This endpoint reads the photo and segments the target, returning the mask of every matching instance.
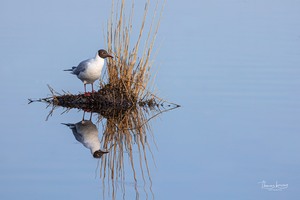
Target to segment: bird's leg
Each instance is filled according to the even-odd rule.
[[[82,123],[84,121],[85,113],[85,111],[84,111],[82,119]]]
[[[91,83],[92,89],[92,93],[94,93],[95,92],[93,87],[93,83]]]
[[[86,95],[86,84],[84,84],[84,92]]]
[[[90,93],[87,93],[86,90],[86,84],[84,84],[84,89],[85,91],[84,96],[90,96]]]
[[[92,86],[92,93],[93,93],[97,92],[94,90],[93,83],[91,84]]]
[[[92,116],[93,112],[91,112],[90,117],[90,121],[92,121]]]

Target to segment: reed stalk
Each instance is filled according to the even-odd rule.
[[[134,0],[131,0],[131,6],[129,11],[126,10],[126,0],[121,0],[116,4],[115,0],[112,0],[112,9],[110,17],[107,23],[107,33],[106,31],[107,47],[108,51],[113,53],[115,58],[108,61],[107,66],[108,82],[109,84],[120,88],[136,101],[143,98],[149,94],[148,85],[151,78],[151,69],[153,62],[152,53],[154,48],[154,44],[160,24],[160,17],[156,20],[159,2],[156,3],[154,13],[151,13],[152,18],[149,23],[150,25],[146,27],[148,23],[148,19],[150,3],[150,0],[146,0],[143,10],[143,15],[140,23],[137,27],[133,22],[135,7]],[[138,33],[133,34],[133,28],[135,28],[138,27]],[[160,11],[160,16],[163,9],[163,5]],[[132,38],[133,35],[137,35],[137,38]]]

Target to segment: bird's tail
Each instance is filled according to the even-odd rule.
[[[73,67],[70,69],[66,69],[62,71],[72,71],[77,67]]]
[[[71,123],[60,123],[67,126],[70,128],[73,128],[75,125]]]

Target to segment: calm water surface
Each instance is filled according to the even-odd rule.
[[[147,141],[152,152],[146,149],[147,165],[136,144],[132,144],[137,183],[135,183],[128,152],[124,152],[124,182],[121,178],[114,184],[115,190],[111,187],[113,182],[100,178],[101,160],[94,159],[86,148],[76,141],[70,130],[60,123],[75,123],[81,120],[83,114],[74,110],[62,115],[63,109],[56,109],[52,117],[45,121],[50,109],[44,104],[35,104],[27,105],[27,98],[44,97],[50,94],[46,85],[49,84],[58,91],[63,89],[72,92],[83,91],[82,84],[74,77],[61,71],[92,55],[97,49],[104,46],[102,30],[105,25],[111,2],[107,0],[86,3],[82,1],[55,1],[47,2],[30,0],[25,2],[2,1],[0,8],[1,39],[1,77],[2,93],[0,97],[1,122],[0,159],[0,199],[111,199],[114,194],[118,199],[196,199],[295,199],[300,196],[300,157],[299,153],[300,129],[299,117],[300,111],[300,11],[300,2],[295,0],[281,1],[242,1],[238,0],[222,1],[203,1],[167,2],[157,42],[160,49],[155,61],[154,71],[158,71],[156,80],[159,96],[182,105],[181,108],[166,113],[151,121],[152,133],[148,133]],[[287,188],[277,191],[266,190],[268,185],[274,185],[279,184],[288,184]],[[98,127],[100,139],[103,132],[101,123]],[[143,7],[137,3],[137,16]]]

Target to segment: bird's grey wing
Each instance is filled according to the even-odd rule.
[[[73,130],[72,128],[73,134],[74,136],[77,141],[82,143],[83,141],[83,135],[82,134],[77,132],[77,130]]]
[[[81,133],[79,132],[78,131],[76,125],[77,124],[69,123],[62,123],[62,124],[67,126],[71,129],[74,136],[77,141],[81,142],[83,141],[83,137]]]
[[[85,60],[79,63],[79,65],[74,69],[72,73],[76,75],[79,75],[80,73],[85,71],[87,67],[89,62],[90,62],[91,59],[87,59],[89,60]]]

